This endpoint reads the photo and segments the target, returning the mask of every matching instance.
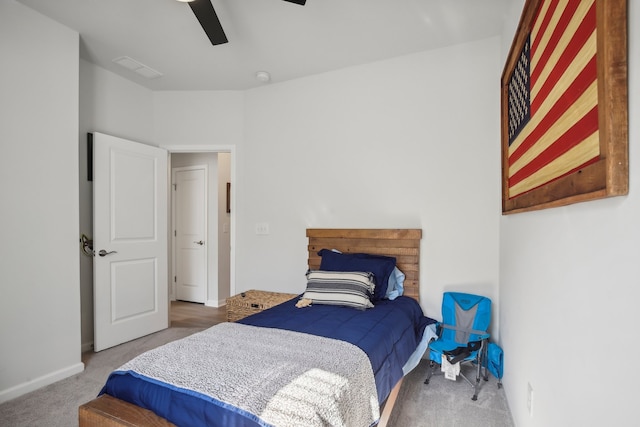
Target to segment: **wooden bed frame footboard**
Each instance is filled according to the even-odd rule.
[[[116,427],[175,427],[175,425],[151,411],[105,394],[79,407],[79,426]]]
[[[320,257],[316,254],[321,248],[336,249],[346,253],[367,253],[391,256],[397,258],[397,266],[406,276],[404,294],[419,301],[419,272],[420,242],[423,232],[419,229],[307,229],[308,245],[308,265],[312,270],[320,267]],[[102,427],[170,427],[175,425],[148,410],[108,395],[103,395],[79,407],[79,427],[95,426]],[[381,417],[377,427],[386,427],[396,401],[402,383],[401,379],[392,390],[389,396],[381,408]]]
[[[127,402],[108,395],[103,395],[79,407],[79,427],[89,426],[102,427],[175,427],[175,425],[151,411],[137,406]],[[381,416],[377,427],[386,427],[389,420],[403,380],[400,380],[396,386],[391,391],[389,396],[381,408]]]

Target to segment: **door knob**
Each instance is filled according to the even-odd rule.
[[[193,242],[199,245],[204,245],[204,241],[202,240],[198,241],[195,241]]]
[[[110,254],[115,253],[117,253],[117,251],[111,251],[107,252],[107,251],[103,249],[98,252],[99,256],[103,257]]]

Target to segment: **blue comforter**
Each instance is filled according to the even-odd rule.
[[[414,299],[407,297],[400,297],[392,301],[388,300],[378,301],[374,308],[363,310],[331,305],[316,305],[299,309],[294,306],[298,299],[291,300],[270,309],[239,320],[238,322],[255,326],[279,328],[346,341],[359,347],[369,356],[374,373],[380,404],[384,401],[394,386],[403,376],[402,368],[418,345],[426,326],[436,320],[425,317],[419,304]]]
[[[383,402],[395,385],[403,376],[402,368],[416,348],[427,325],[435,321],[424,316],[419,304],[411,298],[400,297],[393,301],[379,301],[374,308],[362,311],[346,307],[317,305],[299,309],[295,307],[295,299],[238,321],[245,324],[262,327],[283,329],[347,341],[359,347],[368,355],[374,373],[379,402]],[[111,374],[102,392],[151,410],[177,425],[194,426],[199,425],[233,427],[265,426],[266,424],[255,416],[237,411],[223,402],[212,402],[187,390],[176,389],[128,372],[118,371]]]

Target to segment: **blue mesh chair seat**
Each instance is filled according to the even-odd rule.
[[[461,372],[461,376],[474,387],[473,401],[477,399],[481,374],[484,367],[484,380],[488,379],[486,367],[486,352],[489,336],[488,332],[491,316],[491,300],[484,296],[455,292],[447,292],[443,294],[442,311],[442,322],[438,324],[438,338],[430,342],[428,347],[430,363],[428,374],[425,384],[429,384],[430,379],[433,375],[436,364],[441,365],[444,356],[450,364],[462,363],[472,363],[476,365],[476,379],[475,383],[471,381]]]

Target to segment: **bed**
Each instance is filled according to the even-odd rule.
[[[419,305],[419,258],[421,229],[308,229],[308,260],[307,289],[301,296],[314,300],[310,307],[297,308],[298,298],[233,323],[224,323],[197,334],[143,354],[111,374],[100,397],[79,408],[79,426],[125,426],[215,425],[234,426],[303,425],[386,425],[402,382],[402,378],[421,355],[418,347],[423,348],[429,326],[434,320],[424,317]],[[319,303],[324,296],[315,295],[312,283],[345,278],[351,284],[352,277],[338,265],[329,265],[329,260],[341,261],[356,258],[365,265],[379,266],[378,258],[395,257],[395,266],[405,275],[403,295],[391,300],[384,298],[376,299],[374,309],[355,306],[369,302],[361,298],[338,303],[344,294],[330,295],[327,303]],[[211,357],[196,356],[194,361],[185,362],[181,355],[185,352],[195,355],[198,350]],[[375,276],[365,275],[356,279],[365,286]],[[377,287],[377,291],[390,290],[386,285]],[[189,388],[184,387],[185,376],[189,376]],[[186,362],[190,364],[188,369],[182,370]],[[376,278],[384,273],[376,270]]]

